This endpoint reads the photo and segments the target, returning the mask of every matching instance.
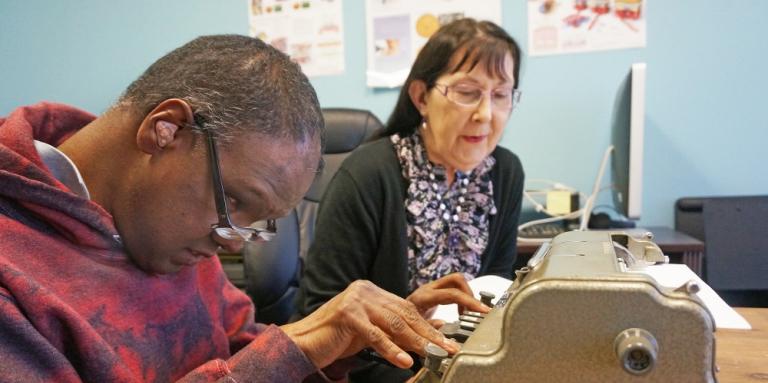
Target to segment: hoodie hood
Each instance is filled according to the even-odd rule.
[[[111,215],[97,204],[74,193],[55,178],[40,158],[34,144],[35,139],[56,147],[83,127],[94,120],[95,116],[87,112],[62,104],[44,102],[16,109],[7,118],[0,118],[0,197],[27,210],[33,218],[48,225],[72,242],[78,245],[107,249],[114,247],[116,231]]]

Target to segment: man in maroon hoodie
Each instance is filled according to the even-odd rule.
[[[279,327],[256,324],[251,300],[228,282],[215,255],[219,246],[236,252],[245,240],[267,240],[275,229],[273,221],[298,203],[319,169],[323,122],[315,92],[296,64],[257,39],[231,35],[200,37],[156,61],[100,118],[61,104],[44,103],[18,109],[0,120],[0,382],[98,382],[169,381],[284,382],[299,381],[323,368],[332,378],[343,377],[343,369],[337,361],[370,345],[393,364],[407,368],[413,361],[403,350],[422,350],[428,340],[454,352],[458,349],[418,315],[419,308],[364,281],[357,282],[303,321]],[[426,294],[429,306],[451,300],[475,310],[484,310],[476,300],[454,293]],[[246,226],[255,221],[268,222],[262,227]]]

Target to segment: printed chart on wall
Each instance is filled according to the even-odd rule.
[[[460,18],[467,17],[495,22],[501,26],[501,0],[421,0],[417,1],[395,0],[367,0],[366,6],[367,38],[367,86],[372,87],[385,87],[392,88],[402,85],[418,52],[428,39],[440,26]]]
[[[342,0],[319,0],[303,1],[281,0],[249,0],[250,35],[259,38],[289,55],[295,62],[299,63],[307,76],[315,76],[339,74],[344,73],[344,51],[342,5]]]
[[[603,50],[644,47],[646,43],[646,27],[645,10],[647,0],[528,0],[528,53],[532,56],[597,51]]]

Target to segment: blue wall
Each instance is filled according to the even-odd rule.
[[[523,103],[514,113],[501,144],[520,154],[529,178],[548,178],[570,184],[584,191],[590,190],[603,151],[609,141],[612,109],[617,90],[631,63],[642,61],[648,63],[643,211],[642,225],[673,225],[673,202],[682,195],[768,194],[768,178],[763,168],[768,137],[768,113],[759,110],[761,95],[768,88],[766,31],[762,24],[768,12],[768,2],[761,0],[719,1],[681,0],[652,0],[648,7],[647,48],[532,58],[525,58],[522,77]],[[160,55],[198,35],[216,33],[247,33],[247,0],[104,1],[100,0],[26,1],[0,0],[0,115],[5,115],[15,107],[45,99],[69,103],[96,113],[102,112],[132,80]],[[397,90],[372,90],[365,86],[365,48],[364,1],[345,0],[346,74],[312,79],[323,106],[367,107],[385,121],[396,99]],[[521,0],[504,1],[502,25],[526,47],[526,2]]]

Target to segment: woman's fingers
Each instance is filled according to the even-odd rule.
[[[436,289],[449,288],[449,287],[456,288],[460,290],[469,295],[473,295],[473,293],[462,273],[453,273],[443,277],[433,282]]]
[[[456,288],[449,288],[445,289],[433,290],[429,292],[429,296],[421,296],[418,305],[429,306],[429,307],[440,304],[457,304],[461,309],[486,313],[490,311],[490,308],[472,296]]]

